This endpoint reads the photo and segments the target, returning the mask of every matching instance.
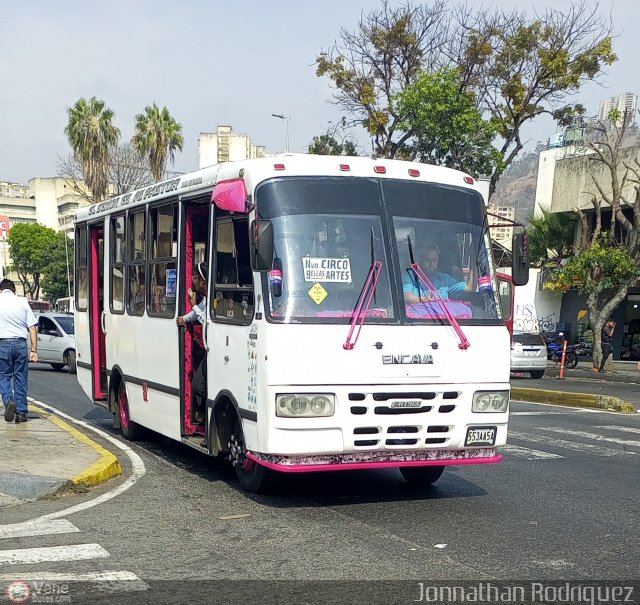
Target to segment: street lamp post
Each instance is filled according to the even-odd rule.
[[[281,119],[286,122],[286,139],[284,152],[287,153],[289,150],[289,132],[290,116],[287,116],[283,114],[275,114],[275,113],[271,116]]]

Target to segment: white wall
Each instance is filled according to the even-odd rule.
[[[514,308],[514,331],[543,332],[555,330],[555,324],[559,322],[561,301],[561,296],[548,291],[538,289],[538,282],[540,269],[530,269],[529,281],[527,285],[515,287]]]

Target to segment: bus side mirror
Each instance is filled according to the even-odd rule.
[[[521,286],[528,284],[529,274],[529,262],[528,237],[525,232],[514,234],[512,241],[512,280],[514,285]]]
[[[251,245],[252,253],[251,255],[252,269],[256,271],[268,271],[272,268],[274,253],[274,243],[273,226],[271,221],[260,219],[252,221],[251,226]]]

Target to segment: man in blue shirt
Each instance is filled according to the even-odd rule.
[[[0,392],[5,408],[4,417],[7,422],[23,423],[27,421],[28,406],[27,401],[28,379],[28,362],[37,362],[37,320],[26,299],[16,296],[14,281],[4,278],[0,283]],[[28,345],[30,339],[30,350]]]
[[[476,271],[472,268],[466,281],[458,280],[446,273],[437,270],[440,252],[437,245],[429,245],[424,250],[420,260],[421,268],[437,290],[443,299],[461,299],[464,292],[476,292]],[[430,301],[437,297],[416,277],[403,285],[405,301],[407,305]]]

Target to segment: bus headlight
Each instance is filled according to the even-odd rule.
[[[474,393],[472,404],[472,412],[494,412],[492,413],[506,412],[508,408],[509,398],[509,391],[480,391]]]
[[[335,412],[335,395],[331,394],[280,394],[276,396],[276,415],[282,417],[326,417],[333,416]]]

